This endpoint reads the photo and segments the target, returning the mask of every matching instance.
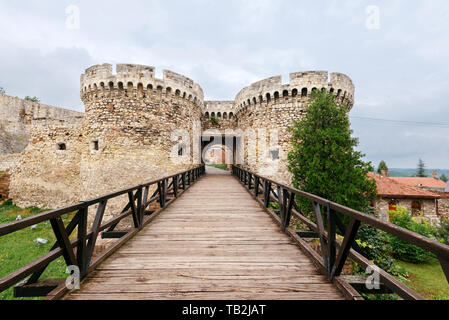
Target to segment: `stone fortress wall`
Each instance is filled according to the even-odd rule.
[[[220,130],[224,135],[224,130],[228,129],[232,129],[236,128],[237,123],[237,119],[235,115],[235,106],[234,101],[205,101],[204,106],[202,112],[202,126],[203,130],[216,129]],[[215,118],[218,124],[214,124],[211,118]]]
[[[290,147],[287,127],[305,113],[306,104],[312,90],[328,90],[336,94],[339,102],[353,106],[354,87],[351,80],[343,74],[318,71],[311,72],[291,73],[289,84],[283,84],[280,76],[259,81],[241,90],[233,101],[205,101],[201,87],[188,77],[164,69],[162,79],[155,78],[155,67],[119,63],[114,74],[112,65],[104,64],[89,67],[80,78],[81,89],[80,93],[85,109],[84,114],[36,104],[29,105],[19,98],[14,105],[21,106],[24,102],[28,107],[9,108],[11,104],[0,99],[0,123],[11,133],[27,132],[22,147],[14,150],[4,147],[7,163],[12,158],[17,164],[11,171],[11,198],[20,206],[35,206],[53,208],[88,199],[165,176],[195,166],[194,162],[174,163],[170,157],[172,152],[182,155],[192,161],[193,149],[177,148],[178,141],[172,141],[172,131],[182,130],[191,136],[200,135],[210,129],[217,129],[224,134],[229,128],[241,134],[240,146],[244,146],[244,166],[261,174],[290,183],[285,161]],[[263,154],[272,160],[279,157],[279,171],[273,173],[256,159],[249,157],[248,146],[254,137],[245,137],[245,129],[277,129],[279,140],[276,146],[257,146],[257,156]],[[118,210],[126,201],[125,197],[112,204],[111,209]],[[196,148],[195,143],[200,143],[192,138],[188,144]]]
[[[0,95],[0,171],[6,173],[0,178],[8,181],[8,188],[9,196],[19,204],[25,206],[38,205],[42,207],[48,207],[53,203],[48,199],[47,194],[50,190],[56,192],[60,198],[64,198],[69,202],[76,199],[70,192],[65,192],[67,183],[72,183],[74,179],[68,178],[73,170],[77,168],[79,160],[59,159],[63,161],[56,161],[61,155],[56,153],[55,143],[45,152],[43,146],[48,140],[55,139],[59,135],[66,137],[61,131],[70,131],[81,125],[83,118],[83,113],[33,102],[5,95]],[[76,157],[76,153],[70,153],[70,158]],[[60,179],[62,174],[64,177],[61,183]],[[10,175],[14,175],[14,179],[10,179]]]
[[[250,145],[255,141],[255,136],[247,136],[242,140],[243,146],[244,167],[265,176],[270,177],[288,184],[291,184],[291,176],[287,169],[287,155],[290,149],[290,139],[291,135],[287,130],[294,120],[298,120],[305,114],[307,103],[313,90],[326,90],[335,94],[339,103],[345,104],[352,108],[354,103],[354,85],[349,77],[340,73],[329,73],[325,71],[304,72],[290,73],[290,84],[283,84],[281,76],[271,77],[257,82],[243,89],[237,94],[233,109],[237,122],[234,128],[239,128],[243,130],[252,129],[257,136],[259,128],[266,130],[266,137],[260,136],[255,146]],[[270,130],[277,130],[277,141],[270,138]],[[254,148],[256,152],[248,152],[248,148]],[[262,156],[265,161],[260,161]]]
[[[176,164],[171,161],[171,152],[178,142],[171,139],[171,135],[174,130],[184,130],[192,136],[195,123],[200,123],[203,101],[203,92],[200,86],[188,78],[170,71],[163,70],[163,79],[154,78],[154,67],[124,64],[117,65],[117,73],[113,74],[111,65],[91,66],[81,77],[81,97],[85,106],[85,114],[83,126],[85,145],[90,147],[83,154],[81,165],[81,179],[85,197],[93,197],[116,190],[140,184],[193,167],[191,151],[187,156],[187,149],[182,151],[189,159],[189,164]],[[179,150],[175,150],[177,155]]]
[[[20,153],[25,149],[29,142],[30,132],[31,128],[44,128],[51,124],[74,123],[83,121],[83,113],[29,101],[18,98],[0,94],[0,157],[12,154]]]

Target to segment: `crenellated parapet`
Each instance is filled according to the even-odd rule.
[[[236,110],[235,109],[234,101],[205,101],[204,104],[203,111],[203,115],[207,117],[213,117],[226,119],[230,119],[235,117]]]
[[[168,70],[163,70],[163,78],[159,79],[155,77],[155,68],[150,66],[137,65],[133,64],[118,64],[116,67],[116,73],[113,73],[113,69],[111,64],[94,65],[86,70],[81,76],[81,100],[88,101],[100,97],[115,96],[123,94],[127,96],[144,97],[154,95],[164,95],[169,98],[173,98],[183,99],[201,107],[203,104],[204,96],[202,88],[192,80],[184,76]]]
[[[337,97],[337,101],[348,104],[352,108],[354,101],[354,86],[351,79],[346,75],[339,73],[332,73],[330,74],[326,71],[310,71],[306,72],[290,73],[290,84],[283,84],[281,76],[271,77],[254,83],[240,91],[237,95],[235,100],[236,112],[237,114],[252,107],[255,108],[259,105],[271,103],[273,104],[308,100],[310,93],[314,90],[325,90],[334,93]]]

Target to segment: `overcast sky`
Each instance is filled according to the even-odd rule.
[[[209,0],[167,1],[75,1],[12,1],[0,0],[0,85],[12,96],[38,96],[43,103],[83,111],[83,105],[79,97],[79,75],[89,66],[100,63],[135,63],[155,66],[158,72],[165,68],[186,75],[201,85],[208,100],[233,100],[240,89],[258,80],[275,75],[281,75],[287,84],[290,71],[325,70],[345,73],[352,78],[356,88],[355,103],[351,118],[354,135],[360,139],[360,148],[375,165],[383,158],[390,167],[416,167],[419,158],[423,159],[428,167],[449,168],[449,4],[448,0],[358,1],[343,0],[299,1],[264,0],[216,1]],[[401,122],[379,121],[365,118],[411,121]],[[79,27],[75,16],[79,10]]]

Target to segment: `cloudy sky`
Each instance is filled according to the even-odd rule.
[[[207,99],[233,100],[239,90],[253,82],[274,75],[282,75],[286,83],[290,72],[313,70],[326,70],[345,73],[352,78],[356,87],[355,105],[351,117],[354,133],[360,140],[360,148],[375,165],[383,158],[390,167],[414,167],[421,157],[428,167],[449,168],[449,2],[445,0],[395,0],[381,1],[329,0],[311,1],[263,0],[217,1],[209,0],[169,1],[115,1],[67,1],[63,0],[45,1],[0,1],[0,86],[11,96],[38,96],[43,103],[83,111],[83,106],[79,96],[79,77],[85,68],[97,63],[135,63],[155,66],[159,72],[166,68],[190,77],[202,86]]]

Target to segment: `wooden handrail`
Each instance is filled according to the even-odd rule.
[[[67,266],[76,265],[80,270],[82,280],[99,260],[91,261],[98,234],[106,229],[110,232],[114,231],[119,222],[130,215],[133,215],[133,227],[124,234],[123,238],[128,239],[150,221],[152,217],[145,217],[148,206],[157,201],[162,208],[153,213],[158,213],[179,196],[205,173],[205,166],[201,165],[194,168],[136,186],[61,208],[38,214],[34,216],[0,226],[0,237],[4,236],[36,224],[46,221],[50,221],[57,240],[49,253],[18,269],[0,279],[0,293],[20,281],[31,275],[22,286],[36,283],[49,264],[61,256],[64,256]],[[129,202],[117,217],[103,223],[103,218],[108,200],[128,194]],[[87,232],[87,217],[88,207],[99,204],[91,231]],[[70,213],[76,213],[66,228],[62,223],[61,216]],[[149,188],[154,185],[163,185],[163,188],[158,187],[153,195],[149,196]],[[67,240],[76,228],[79,235],[73,240]],[[167,199],[168,193],[173,193],[173,199]],[[189,180],[186,182],[186,175]]]
[[[267,178],[235,165],[232,168],[232,172],[240,181],[269,212],[274,213],[268,208],[271,201],[279,204],[280,219],[276,216],[282,229],[289,234],[297,233],[293,230],[287,230],[290,223],[291,215],[295,216],[308,226],[310,230],[316,233],[321,240],[321,247],[323,262],[328,278],[332,279],[341,275],[342,268],[348,256],[366,267],[373,264],[351,247],[356,247],[355,236],[362,222],[366,224],[395,236],[402,240],[419,247],[436,255],[449,283],[449,246],[411,231],[369,215],[306,192],[297,189],[280,182]],[[380,276],[391,290],[406,299],[422,299],[420,295],[408,288],[391,275],[382,270]],[[317,223],[313,223],[300,212],[295,199],[296,195],[312,202]],[[336,212],[349,217],[350,221],[347,228],[338,218]],[[345,237],[343,242],[338,241],[335,231],[337,227]],[[324,223],[322,214],[323,208],[326,212],[327,218],[327,231],[323,227]],[[258,197],[263,194],[263,201]],[[273,191],[277,188],[277,194]]]

